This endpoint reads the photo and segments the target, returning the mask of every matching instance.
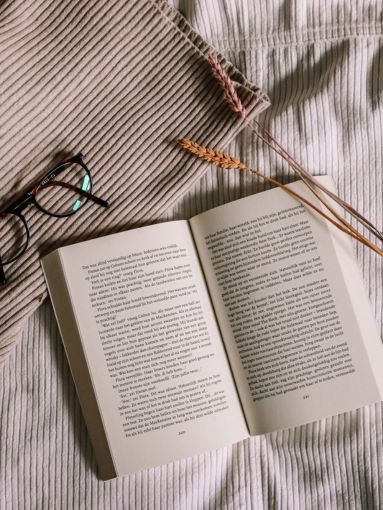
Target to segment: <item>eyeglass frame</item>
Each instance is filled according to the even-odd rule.
[[[3,267],[14,262],[24,255],[28,248],[30,238],[30,234],[27,222],[22,212],[28,205],[34,205],[43,213],[53,217],[62,218],[68,217],[80,211],[90,199],[97,204],[105,208],[109,207],[109,203],[105,200],[98,197],[91,193],[93,185],[91,173],[89,169],[84,162],[82,153],[77,154],[60,162],[41,179],[20,196],[13,201],[0,212],[0,218],[4,217],[8,214],[12,214],[18,217],[24,225],[26,236],[25,245],[19,253],[5,262],[2,262],[0,255],[0,285],[4,285],[6,281]],[[64,187],[72,190],[86,199],[74,210],[61,214],[53,213],[43,208],[36,199],[36,195],[41,188],[53,185]],[[89,180],[89,192],[65,182],[53,180],[72,163],[77,163],[83,168],[87,175]]]

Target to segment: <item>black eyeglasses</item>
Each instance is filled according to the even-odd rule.
[[[28,226],[22,212],[28,205],[34,205],[43,213],[56,217],[67,217],[76,213],[90,200],[103,207],[108,207],[108,202],[92,194],[92,181],[91,174],[83,160],[83,155],[80,153],[60,163],[42,178],[38,183],[34,185],[25,193],[17,198],[0,213],[0,285],[4,285],[6,281],[3,266],[10,264],[20,258],[27,250],[30,237]]]

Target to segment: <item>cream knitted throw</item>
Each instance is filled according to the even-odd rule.
[[[59,156],[82,152],[94,178],[94,193],[108,200],[112,206],[107,210],[89,204],[77,214],[67,219],[57,219],[44,215],[34,207],[25,211],[32,238],[28,252],[14,264],[5,268],[8,282],[1,292],[0,315],[0,362],[6,359],[24,322],[47,295],[38,257],[54,247],[113,232],[155,220],[200,176],[206,165],[185,154],[176,146],[176,139],[183,135],[195,138],[205,145],[223,147],[241,128],[241,122],[225,105],[218,85],[212,77],[206,57],[212,50],[177,11],[161,0],[89,0],[80,2],[45,0],[12,0],[0,4],[0,181],[2,205],[46,171]],[[249,84],[236,69],[220,57],[224,66],[238,85],[238,91],[253,116],[268,106],[267,97],[258,89]]]

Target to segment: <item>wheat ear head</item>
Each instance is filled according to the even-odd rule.
[[[239,160],[219,151],[206,147],[202,147],[195,142],[189,139],[184,138],[177,141],[185,149],[208,162],[226,169],[241,169],[243,170],[247,168],[246,165]]]
[[[218,57],[214,54],[209,54],[208,59],[212,69],[212,71],[217,80],[220,84],[224,92],[225,98],[231,109],[240,115],[244,119],[248,116],[247,112],[237,93],[233,82],[223,68],[219,62]]]

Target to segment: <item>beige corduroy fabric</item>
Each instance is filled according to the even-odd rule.
[[[1,203],[5,202],[45,172],[61,156],[83,151],[94,180],[94,193],[110,201],[111,206],[108,210],[89,204],[71,218],[57,219],[44,215],[35,208],[25,211],[31,234],[30,248],[26,255],[6,269],[8,284],[0,290],[0,362],[6,358],[24,322],[47,294],[39,260],[39,256],[58,246],[120,230],[156,219],[201,175],[206,165],[186,154],[175,144],[178,137],[189,136],[209,145],[223,147],[241,128],[241,122],[225,105],[219,87],[213,78],[206,57],[212,50],[176,10],[162,0],[89,0],[85,1],[15,0],[0,4],[0,175]],[[268,105],[267,97],[222,58],[224,65],[238,85],[238,91],[254,116]]]

